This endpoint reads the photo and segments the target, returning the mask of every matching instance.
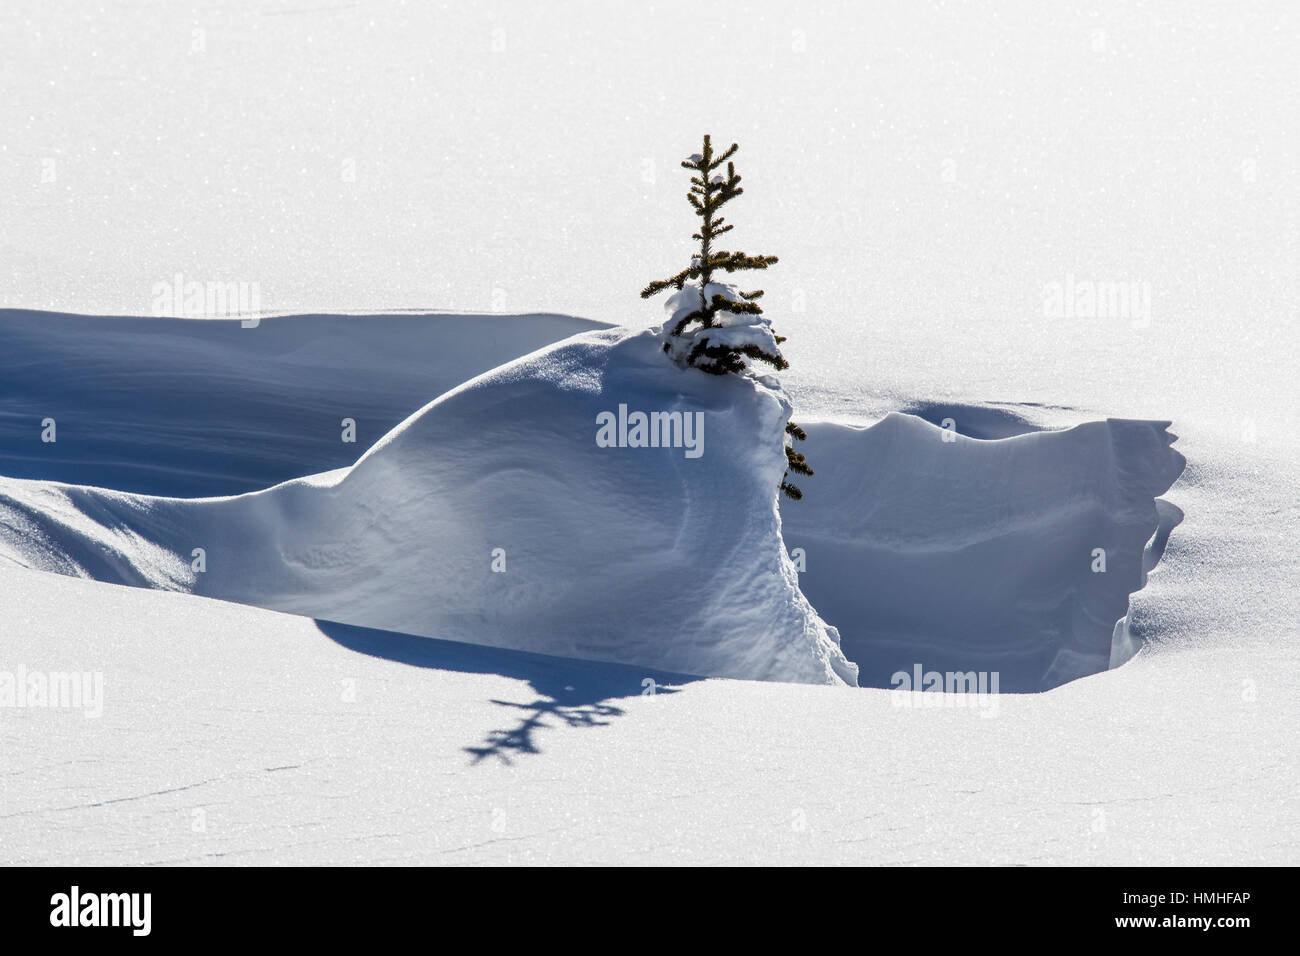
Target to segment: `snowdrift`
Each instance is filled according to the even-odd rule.
[[[476,378],[420,409],[378,442],[354,466],[233,498],[175,499],[11,479],[0,485],[0,554],[26,565],[128,584],[167,588],[367,627],[713,676],[822,683],[855,683],[855,669],[840,653],[837,631],[820,618],[799,590],[796,573],[782,545],[776,491],[784,467],[783,430],[790,403],[774,384],[680,369],[664,360],[656,334],[618,329],[579,335]],[[638,414],[657,414],[659,447],[641,447]],[[598,442],[599,427],[612,416],[615,429]]]
[[[841,630],[845,655],[858,664],[862,686],[888,687],[895,672],[998,672],[1002,692],[1039,690],[1119,664],[1133,654],[1125,623],[1130,594],[1143,586],[1181,512],[1156,496],[1166,491],[1182,472],[1186,460],[1173,449],[1167,422],[1108,420],[998,440],[974,440],[908,415],[892,414],[868,429],[830,424],[804,425],[816,474],[802,503],[784,509],[786,544],[805,551],[801,587],[818,611]]]
[[[78,485],[0,477],[0,557],[18,565],[124,584],[182,591],[366,627],[711,676],[854,684],[889,687],[898,671],[997,672],[1001,691],[1042,689],[1119,664],[1134,652],[1126,627],[1129,595],[1143,586],[1181,512],[1159,498],[1184,468],[1165,423],[1111,420],[993,440],[973,439],[897,413],[868,428],[805,423],[814,476],[803,501],[775,509],[788,400],[774,380],[708,376],[664,360],[660,332],[613,329],[582,334],[495,368],[403,418],[405,411],[473,369],[591,323],[554,317],[437,316],[285,317],[245,331],[237,323],[9,315],[0,332],[20,360],[6,368],[4,391],[27,411],[0,420],[5,471],[40,468],[80,476]],[[111,479],[158,484],[179,495],[197,486],[243,487],[264,474],[304,474],[342,462],[346,466],[233,497],[180,500],[83,486]],[[381,423],[392,429],[360,458],[339,439],[338,418],[351,410],[363,435]],[[60,441],[34,452],[32,422],[45,408],[59,413]],[[787,555],[800,548],[801,575]]]
[[[562,315],[327,314],[271,316],[246,329],[239,320],[93,316],[0,309],[0,460],[5,474],[158,495],[185,497],[227,495],[263,489],[276,483],[353,464],[363,451],[419,406],[469,378],[576,333],[608,325]],[[341,442],[343,419],[355,421],[357,443]],[[57,442],[41,442],[43,420],[56,421]]]

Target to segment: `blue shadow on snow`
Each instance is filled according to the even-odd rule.
[[[603,726],[625,712],[611,701],[649,693],[670,694],[701,677],[627,665],[565,658],[384,631],[317,619],[315,623],[324,635],[349,650],[414,667],[471,674],[491,674],[527,682],[539,696],[530,703],[492,699],[492,703],[518,714],[518,723],[489,733],[482,745],[464,747],[475,764],[492,757],[508,765],[516,755],[541,753],[534,732],[552,726],[584,727]]]

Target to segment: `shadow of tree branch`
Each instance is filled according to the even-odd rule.
[[[491,703],[522,715],[516,724],[489,732],[482,744],[463,748],[475,765],[491,757],[508,764],[521,755],[541,755],[536,732],[550,728],[577,728],[606,726],[626,711],[611,701],[650,694],[672,694],[699,677],[627,665],[558,657],[429,638],[319,620],[315,621],[322,633],[348,650],[416,667],[465,673],[492,674],[527,682],[538,696],[530,703],[492,699]]]
[[[473,764],[493,756],[507,764],[512,763],[511,754],[540,754],[533,738],[534,730],[553,726],[543,720],[548,714],[557,717],[565,725],[571,727],[607,726],[611,720],[605,719],[624,715],[624,710],[611,704],[601,703],[574,706],[562,704],[553,700],[539,699],[527,704],[492,699],[492,703],[508,708],[515,708],[526,714],[514,728],[491,731],[483,746],[463,748],[474,757]]]

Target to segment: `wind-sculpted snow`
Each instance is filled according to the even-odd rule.
[[[783,511],[786,544],[805,551],[801,586],[818,611],[841,630],[845,655],[858,664],[862,686],[891,686],[896,672],[998,673],[1000,691],[1040,690],[1123,662],[1133,653],[1124,623],[1130,593],[1142,588],[1181,512],[1168,502],[1154,500],[1175,482],[1185,464],[1163,422],[1108,420],[992,441],[972,439],[908,415],[892,414],[870,429],[828,424],[807,425],[808,447],[816,450],[815,493]]]
[[[791,407],[781,390],[747,378],[710,376],[665,363],[655,334],[620,329],[581,335],[473,379],[417,411],[371,448],[353,467],[237,497],[210,499],[159,498],[9,479],[0,488],[0,552],[21,563],[123,583],[163,587],[346,623],[436,637],[714,676],[852,685],[856,669],[840,654],[837,632],[820,618],[798,589],[797,575],[782,545],[775,493],[784,467],[783,426]],[[635,438],[606,447],[596,441],[598,420],[609,413],[634,422],[636,413],[703,414],[703,455],[691,458],[669,430],[669,447],[637,447]]]
[[[606,324],[562,315],[458,315],[446,314],[292,315],[268,317],[247,325],[238,320],[92,316],[0,309],[0,460],[4,474],[166,496],[230,495],[262,489],[293,478],[351,465],[365,449],[414,409],[471,377],[576,333]],[[42,421],[55,422],[57,442],[42,442]],[[354,422],[356,443],[341,442],[344,418]]]
[[[1182,512],[1159,499],[1184,467],[1164,423],[1109,420],[986,442],[897,413],[868,428],[813,423],[807,443],[816,471],[804,499],[777,512],[776,491],[783,470],[782,429],[791,407],[775,380],[712,376],[665,361],[656,332],[615,329],[586,333],[510,362],[456,387],[402,420],[399,410],[423,377],[437,384],[506,350],[567,331],[559,321],[480,317],[425,317],[406,357],[382,317],[269,321],[260,328],[110,319],[75,350],[84,319],[8,322],[4,335],[28,357],[82,354],[97,383],[110,362],[103,343],[131,339],[171,359],[169,376],[136,355],[133,376],[92,402],[79,379],[63,388],[28,362],[7,373],[62,411],[60,441],[47,447],[55,473],[85,473],[78,485],[0,478],[0,557],[24,566],[129,585],[178,590],[361,626],[711,676],[854,683],[889,687],[898,671],[997,673],[1001,690],[1039,690],[1123,662],[1134,652],[1126,623],[1129,595],[1142,587]],[[338,413],[368,391],[369,419],[392,428],[353,464],[232,498],[160,498],[92,487],[123,457],[111,437],[85,438],[115,417],[141,422],[127,445],[140,473],[182,489],[194,480],[245,483],[264,471],[354,460],[333,429]],[[239,356],[246,369],[278,363],[283,380],[257,398],[216,403],[214,368]],[[637,447],[637,416],[668,427],[662,447]],[[309,410],[330,426],[292,438]],[[443,354],[432,347],[443,332],[459,344]],[[168,396],[182,399],[167,429]],[[327,411],[312,410],[341,381]],[[269,357],[242,346],[254,340],[271,350]],[[787,551],[802,548],[798,574]],[[353,374],[339,375],[350,349]]]

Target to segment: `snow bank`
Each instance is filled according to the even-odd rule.
[[[27,411],[0,421],[0,446],[22,421],[32,445],[41,408],[59,409],[59,443],[40,447],[41,465],[90,485],[108,477],[159,483],[181,495],[197,482],[242,487],[268,470],[334,470],[233,498],[179,500],[39,481],[0,479],[0,559],[35,568],[137,586],[180,590],[314,617],[434,637],[707,675],[853,683],[889,687],[897,671],[997,671],[1001,690],[1038,690],[1124,662],[1135,650],[1127,625],[1128,597],[1145,584],[1182,512],[1159,499],[1184,467],[1164,423],[1113,420],[989,441],[972,439],[905,415],[891,415],[869,429],[814,423],[805,447],[816,470],[803,501],[775,510],[788,401],[773,377],[710,376],[669,363],[661,352],[665,332],[609,330],[568,339],[456,387],[402,421],[423,381],[435,392],[478,366],[570,328],[558,319],[478,316],[286,317],[246,331],[236,323],[7,315],[0,334],[22,360],[5,371],[8,389],[22,392]],[[338,416],[354,407],[361,438],[400,421],[361,457],[338,437]],[[724,314],[718,332],[747,334],[753,322]],[[22,474],[29,458],[6,458],[5,470]],[[266,383],[241,395],[231,377]],[[803,548],[801,578],[786,553]],[[86,374],[56,377],[58,361]],[[122,345],[138,345],[113,372]]]
[[[576,333],[607,326],[603,323],[561,315],[341,314],[272,316],[247,329],[240,320],[89,316],[0,309],[0,456],[5,474],[168,496],[228,495],[263,489],[282,481],[353,464],[362,452],[416,408],[469,378]],[[356,443],[341,442],[344,418],[355,422]],[[57,442],[42,442],[42,421],[55,421]]]
[[[617,329],[588,333],[512,362],[446,393],[402,422],[349,468],[236,497],[208,499],[163,498],[13,479],[0,482],[0,554],[17,562],[114,582],[168,588],[325,619],[428,636],[714,676],[852,685],[856,671],[839,652],[837,631],[821,619],[798,589],[796,573],[782,545],[776,491],[784,468],[783,427],[791,409],[783,391],[750,378],[709,376],[665,362],[655,333]],[[666,415],[698,416],[703,454],[692,458]],[[637,413],[659,413],[661,447],[638,447]],[[614,448],[597,443],[598,420],[612,413],[620,423]]]
[[[801,587],[818,610],[841,630],[845,655],[859,666],[862,686],[889,686],[897,671],[998,672],[1001,691],[1040,690],[1120,663],[1133,653],[1124,627],[1129,595],[1143,586],[1181,512],[1157,498],[1177,479],[1185,464],[1163,422],[1108,420],[992,441],[968,438],[909,415],[891,414],[869,429],[830,424],[806,424],[808,453],[817,471],[802,502],[784,509],[786,544],[805,551]]]

